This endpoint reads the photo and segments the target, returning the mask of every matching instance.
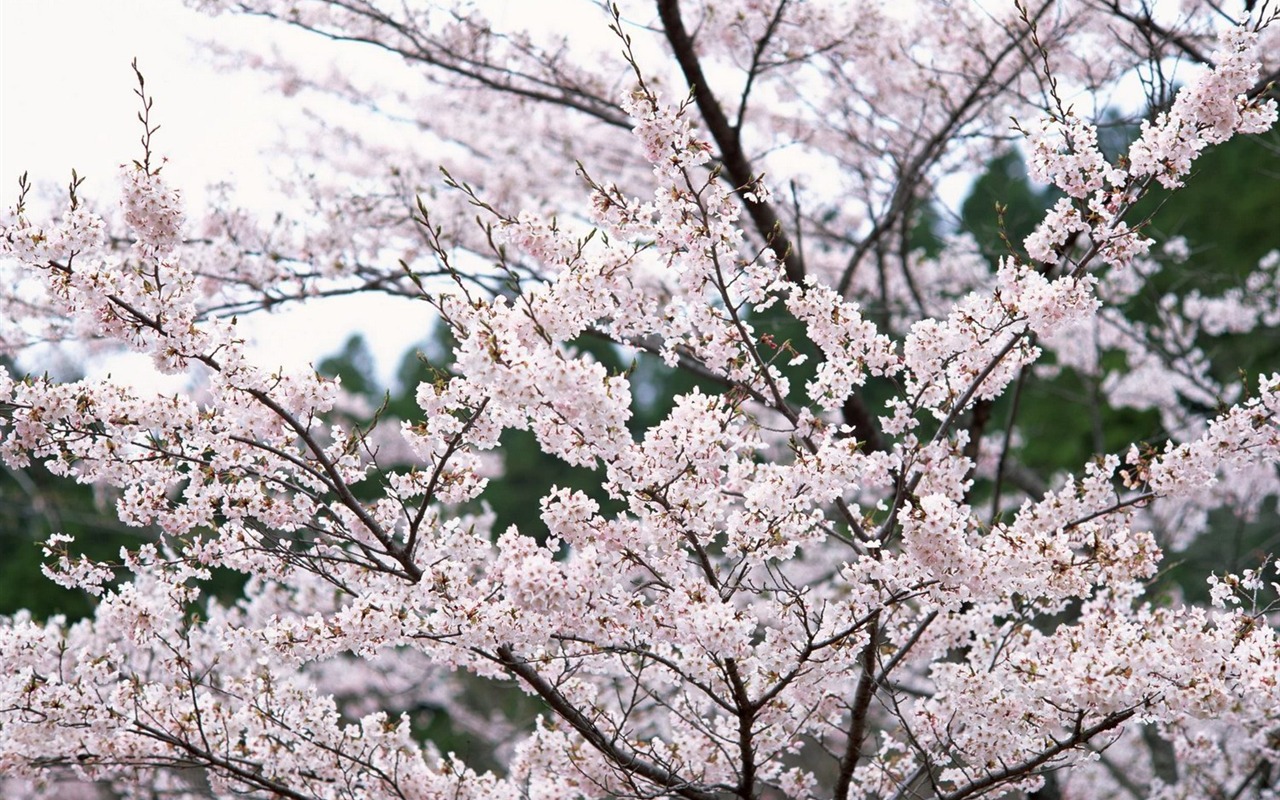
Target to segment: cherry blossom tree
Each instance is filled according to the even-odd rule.
[[[102,488],[122,523],[156,531],[154,540],[101,562],[60,532],[45,542],[48,578],[97,597],[93,615],[80,621],[16,614],[0,626],[0,767],[8,796],[376,798],[659,798],[1275,797],[1280,746],[1280,660],[1272,563],[1211,577],[1204,607],[1155,589],[1163,559],[1233,518],[1265,518],[1280,487],[1280,374],[1232,379],[1211,343],[1277,326],[1280,255],[1265,256],[1243,286],[1216,295],[1165,288],[1194,254],[1140,205],[1149,194],[1193,183],[1197,156],[1235,136],[1265,133],[1278,116],[1267,89],[1280,66],[1280,11],[1268,0],[1237,10],[1191,0],[1154,6],[1111,0],[979,4],[674,0],[596,7],[598,38],[510,28],[472,4],[327,0],[199,0],[202,11],[260,14],[340,42],[363,42],[397,57],[403,73],[373,82],[255,58],[290,93],[333,98],[415,131],[412,149],[331,118],[298,140],[294,208],[262,219],[225,197],[195,219],[164,175],[154,100],[138,73],[142,150],[124,167],[118,206],[87,197],[73,176],[61,215],[37,215],[26,180],[3,225],[7,353],[46,340],[148,354],[159,372],[188,378],[184,393],[0,371],[4,460]],[[267,308],[359,291],[421,298],[456,342],[447,367],[416,387],[414,415],[359,424],[338,381],[249,358],[237,321]],[[1016,147],[1059,198],[1024,241],[979,242],[941,226],[937,247],[920,248],[912,233],[946,177]],[[1062,415],[1149,410],[1167,441],[1136,443],[1046,471],[1027,464],[1019,408],[1028,385],[1068,372],[1093,389],[1093,410],[1062,405]],[[599,493],[553,488],[520,523],[498,530],[485,496],[502,488],[494,458],[506,430],[530,431],[546,456],[591,473]],[[586,342],[698,379],[655,424],[635,425],[637,373],[607,369]],[[1099,145],[1108,96],[1137,76],[1153,111],[1118,152]],[[471,763],[419,724],[425,711],[473,742]],[[245,581],[236,599],[210,597],[209,582],[231,572]]]

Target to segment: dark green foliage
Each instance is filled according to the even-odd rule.
[[[1266,253],[1280,246],[1280,133],[1273,132],[1263,136],[1242,136],[1204,152],[1183,189],[1173,192],[1157,188],[1135,209],[1138,219],[1153,218],[1149,234],[1162,241],[1172,236],[1185,236],[1193,247],[1192,263],[1200,268],[1179,277],[1183,283],[1212,293],[1240,282]]]
[[[380,392],[377,383],[374,357],[362,335],[353,333],[346,341],[340,351],[321,360],[316,370],[323,375],[340,379],[343,389],[353,394],[371,398]]]
[[[67,533],[77,537],[72,551],[105,561],[116,560],[122,547],[135,548],[140,542],[140,532],[117,523],[111,510],[95,503],[92,488],[53,477],[39,465],[33,465],[19,470],[7,467],[0,468],[0,614],[11,614],[25,607],[39,620],[59,613],[76,620],[92,613],[93,599],[81,591],[64,589],[41,575],[40,566],[47,560],[42,557],[42,544],[52,533]]]
[[[993,261],[1009,254],[1005,238],[1019,249],[1024,238],[1032,232],[1059,195],[1054,190],[1034,186],[1028,181],[1025,164],[1016,151],[1010,151],[996,157],[989,163],[985,172],[975,180],[961,208],[960,228],[974,237],[982,253]]]
[[[1157,276],[1147,302],[1158,293],[1194,290],[1214,297],[1233,287],[1241,287],[1264,255],[1280,247],[1280,133],[1275,132],[1259,137],[1238,137],[1203,154],[1185,188],[1176,192],[1157,190],[1136,210],[1154,219],[1148,233],[1162,242],[1172,236],[1184,236],[1190,244],[1192,256],[1182,268]],[[1225,335],[1211,339],[1202,336],[1202,345],[1214,363],[1214,378],[1226,384],[1238,381],[1243,373],[1253,383],[1258,375],[1280,369],[1280,340],[1275,331],[1253,331],[1243,335]],[[1153,313],[1150,307],[1135,312],[1149,318]]]

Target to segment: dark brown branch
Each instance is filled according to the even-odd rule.
[[[789,280],[798,283],[804,280],[805,270],[798,252],[794,250],[777,213],[769,203],[750,200],[744,196],[757,176],[742,149],[738,131],[729,121],[717,98],[711,90],[695,51],[694,43],[684,25],[677,0],[658,0],[658,9],[666,37],[687,81],[692,89],[694,100],[712,138],[720,152],[720,161],[726,174],[735,187],[756,229],[783,264]]]
[[[943,154],[948,143],[954,140],[961,128],[974,118],[986,100],[1008,84],[998,84],[995,79],[997,70],[1013,54],[1020,51],[1024,36],[1016,36],[988,63],[986,73],[976,80],[972,89],[957,102],[943,125],[928,138],[914,157],[901,170],[887,209],[876,221],[870,233],[856,246],[836,289],[843,295],[847,293],[858,264],[908,213],[915,202],[916,190],[928,170]],[[1037,18],[1054,4],[1046,2],[1037,14]]]
[[[1126,710],[1109,714],[1096,724],[1087,728],[1077,727],[1069,737],[1061,741],[1056,741],[1054,745],[1037,755],[1017,764],[1011,765],[997,771],[989,772],[984,776],[953,792],[939,794],[939,800],[960,800],[980,794],[993,787],[1028,776],[1063,753],[1087,743],[1100,734],[1113,729],[1135,715],[1136,707]]]
[[[845,423],[851,427],[854,439],[860,443],[863,451],[868,453],[877,452],[884,452],[888,449],[880,433],[874,417],[868,409],[858,393],[851,393],[846,399],[842,409],[842,416]]]
[[[744,800],[754,800],[756,796],[756,768],[753,737],[756,714],[758,706],[751,701],[746,686],[734,659],[726,659],[724,666],[732,691],[738,720],[738,754],[741,762],[737,795]]]
[[[854,698],[848,736],[837,779],[834,796],[838,800],[848,800],[853,773],[862,754],[862,745],[866,735],[870,703],[877,687],[876,678],[876,657],[879,644],[880,626],[878,612],[871,619],[869,639],[861,654],[862,668]]]
[[[651,782],[673,795],[691,800],[716,800],[716,794],[696,786],[670,770],[642,758],[635,753],[619,747],[616,737],[607,736],[570,700],[566,697],[527,661],[517,656],[508,644],[496,650],[496,661],[519,678],[544,700],[553,711],[599,752],[620,768]]]
[[[762,61],[768,45],[782,20],[784,10],[789,0],[780,0],[764,33],[757,42],[753,52],[751,62],[740,98],[736,121],[733,126],[734,133],[739,142],[744,122],[749,99],[755,80],[763,70]],[[799,227],[796,234],[799,235]]]
[[[993,526],[999,513],[1004,480],[1013,438],[1012,434],[1020,407],[1026,380],[1030,370],[1028,364],[1020,368],[1018,377],[1015,385],[1009,412],[1005,426],[1005,436],[997,463],[992,494],[990,519]]]
[[[1170,44],[1197,63],[1206,65],[1210,63],[1209,56],[1188,38],[1166,28],[1155,21],[1150,13],[1150,9],[1144,3],[1144,13],[1140,16],[1123,9],[1120,3],[1112,1],[1104,4],[1105,8],[1117,17],[1131,24],[1138,30],[1151,37],[1155,37]]]
[[[138,733],[154,740],[171,746],[188,754],[195,765],[206,764],[209,768],[221,771],[247,786],[255,787],[271,793],[273,797],[288,798],[292,800],[309,800],[313,796],[298,792],[281,783],[229,760],[197,747],[184,739],[173,735],[163,730],[135,720],[134,724]]]
[[[972,481],[977,470],[979,460],[981,453],[981,441],[991,417],[994,401],[983,397],[973,403],[968,431],[969,437],[964,449],[963,454],[972,464],[967,477]]]
[[[241,2],[240,10],[248,15],[269,17],[334,41],[367,44],[400,56],[407,61],[422,63],[475,82],[485,88],[540,102],[563,106],[586,114],[612,126],[629,129],[632,123],[619,111],[616,104],[566,84],[466,57],[443,46],[425,40],[407,25],[367,6],[329,0],[327,4],[341,9],[400,36],[408,46],[398,46],[380,38],[376,32],[364,36],[343,34],[303,23],[297,19],[261,10]]]

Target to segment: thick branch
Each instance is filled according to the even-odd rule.
[[[684,25],[677,0],[658,0],[658,9],[665,33],[687,82],[691,85],[695,102],[712,138],[720,152],[720,160],[728,177],[735,187],[755,227],[784,265],[788,279],[797,283],[803,282],[805,270],[798,251],[794,250],[777,213],[769,203],[750,200],[745,197],[747,188],[757,176],[741,147],[740,130],[731,124],[709,85],[695,51],[694,44]]]
[[[209,751],[197,747],[190,742],[161,729],[135,720],[135,725],[138,733],[187,753],[191,756],[193,764],[198,765],[202,764],[213,770],[221,771],[246,785],[270,792],[272,796],[294,800],[307,800],[311,796],[297,792],[281,782],[270,779],[259,770],[228,759],[220,757]]]
[[[980,794],[995,786],[1030,775],[1063,753],[1087,743],[1100,734],[1113,729],[1132,717],[1136,713],[1136,709],[1128,709],[1108,715],[1096,724],[1087,728],[1077,728],[1070,737],[1059,742],[1039,754],[1024,761],[987,774],[956,791],[940,795],[940,800],[960,800]]]
[[[345,33],[305,23],[293,17],[241,3],[239,7],[243,13],[271,18],[334,41],[366,44],[397,55],[410,62],[418,62],[473,81],[485,88],[540,102],[563,106],[588,115],[615,127],[630,128],[630,121],[618,111],[616,104],[568,83],[469,57],[447,46],[424,38],[418,29],[405,22],[399,21],[369,5],[328,0],[327,4],[363,19],[374,29],[368,34]],[[406,44],[398,45],[382,37],[387,31],[400,36]]]
[[[523,681],[547,703],[550,708],[584,738],[590,745],[620,768],[662,787],[670,794],[692,800],[716,800],[716,795],[698,787],[667,769],[619,747],[616,738],[606,735],[572,702],[525,660],[517,656],[508,644],[496,650],[496,661]]]
[[[877,612],[871,622],[869,639],[861,654],[862,671],[855,693],[851,715],[849,733],[841,763],[834,794],[836,800],[848,800],[853,773],[862,754],[862,744],[866,735],[870,703],[876,688],[876,655],[879,643],[880,626]]]

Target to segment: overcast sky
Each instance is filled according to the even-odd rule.
[[[28,170],[33,178],[64,180],[72,167],[102,188],[114,181],[117,165],[137,155],[139,127],[131,62],[136,56],[156,100],[156,115],[163,128],[156,145],[173,159],[173,181],[202,183],[233,172],[238,179],[254,178],[254,171],[243,166],[271,138],[272,103],[262,83],[247,74],[217,74],[201,55],[197,36],[247,42],[262,38],[267,27],[227,16],[213,19],[190,12],[177,0],[131,0],[122,3],[97,0],[5,0],[0,6],[0,67],[3,71],[3,119],[0,123],[0,188],[11,190],[19,174]]]
[[[268,207],[269,169],[260,154],[279,138],[291,110],[258,75],[215,71],[201,41],[212,39],[226,45],[252,44],[292,35],[292,43],[311,40],[264,21],[224,15],[215,19],[186,10],[179,0],[0,0],[0,206],[13,206],[18,176],[27,170],[33,182],[65,185],[72,168],[87,179],[82,192],[110,202],[115,197],[118,166],[139,155],[136,86],[130,63],[137,58],[155,102],[153,115],[162,128],[155,138],[155,150],[171,159],[164,175],[193,203],[200,200],[205,185],[227,179]],[[428,332],[422,304],[384,303],[374,307],[349,299],[273,315],[249,328],[263,358],[290,367],[301,367],[337,350],[353,331],[363,331],[374,345],[381,377],[389,380],[404,351]],[[86,365],[91,374],[106,372],[139,380],[150,371],[144,363],[115,361]],[[353,320],[353,325],[335,324],[335,320]]]

